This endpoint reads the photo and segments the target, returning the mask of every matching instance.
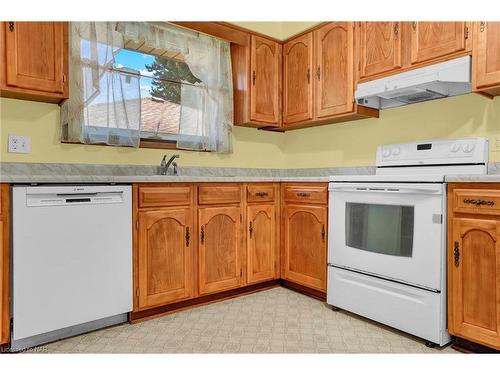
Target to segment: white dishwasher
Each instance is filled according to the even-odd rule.
[[[132,205],[131,186],[105,185],[44,185],[38,186],[13,186],[12,191],[12,319],[12,341],[11,350],[16,351],[85,332],[126,321],[128,312],[132,310]]]

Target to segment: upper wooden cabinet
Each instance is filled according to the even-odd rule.
[[[474,26],[473,61],[473,90],[485,92],[491,95],[500,95],[500,22],[476,22]]]
[[[138,213],[139,232],[138,237],[138,287],[139,291],[138,305],[139,309],[149,308],[189,298],[194,297],[193,258],[194,254],[190,232],[193,228],[192,217],[192,210],[188,208],[174,208],[144,211]]]
[[[449,56],[470,49],[470,43],[466,43],[469,39],[469,30],[466,22],[410,22],[411,34],[411,44],[410,53],[411,65],[421,63],[437,59],[445,56]]]
[[[313,32],[314,36],[316,49],[316,87],[315,116],[318,118],[333,116],[352,111],[354,107],[354,26],[353,22],[333,22]]]
[[[1,96],[23,99],[57,103],[68,97],[68,24],[64,22],[3,22],[0,28],[1,53],[0,57],[1,69],[0,92]]]
[[[283,120],[285,124],[289,124],[297,122],[311,120],[313,117],[313,89],[312,80],[313,58],[313,33],[308,33],[284,44],[283,53],[283,82]]]
[[[360,40],[359,61],[360,79],[366,78],[393,71],[402,67],[402,22],[360,22],[359,35]]]
[[[242,285],[241,244],[241,207],[204,207],[198,209],[198,221],[199,225],[198,238],[199,244],[198,267],[198,279],[199,295],[203,295],[236,288]]]
[[[280,102],[281,62],[281,44],[258,36],[253,35],[251,39],[251,70],[252,78],[250,106],[251,110],[250,121],[274,124],[279,124],[281,115],[280,112]]]

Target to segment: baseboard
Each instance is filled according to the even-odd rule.
[[[311,288],[283,279],[280,279],[280,285],[306,295],[322,301],[326,303],[326,292],[324,292]]]
[[[276,287],[280,285],[279,280],[271,280],[259,284],[249,285],[239,288],[199,297],[192,299],[141,311],[135,312],[131,312],[129,315],[129,323],[135,323],[180,311],[190,308],[217,302],[228,299]]]
[[[465,353],[490,354],[499,354],[500,351],[468,340],[455,336],[453,340],[452,348],[460,352]]]

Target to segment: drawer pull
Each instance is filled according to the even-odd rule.
[[[259,197],[265,197],[269,195],[268,192],[256,192],[255,195]]]
[[[471,204],[477,207],[484,206],[493,206],[495,205],[495,201],[479,199],[464,198],[463,203],[467,204]]]
[[[459,243],[460,242],[456,241],[454,243],[454,263],[455,267],[458,267],[460,262],[460,258]]]
[[[310,193],[300,192],[299,191],[296,195],[299,197],[310,197]]]

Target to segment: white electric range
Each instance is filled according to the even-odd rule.
[[[488,140],[480,138],[438,140],[379,146],[377,150],[376,175],[331,176],[330,181],[327,303],[333,306],[350,311],[422,338],[429,344],[446,345],[450,340],[446,324],[446,191],[445,176],[451,174],[483,174],[487,173],[488,151]]]

